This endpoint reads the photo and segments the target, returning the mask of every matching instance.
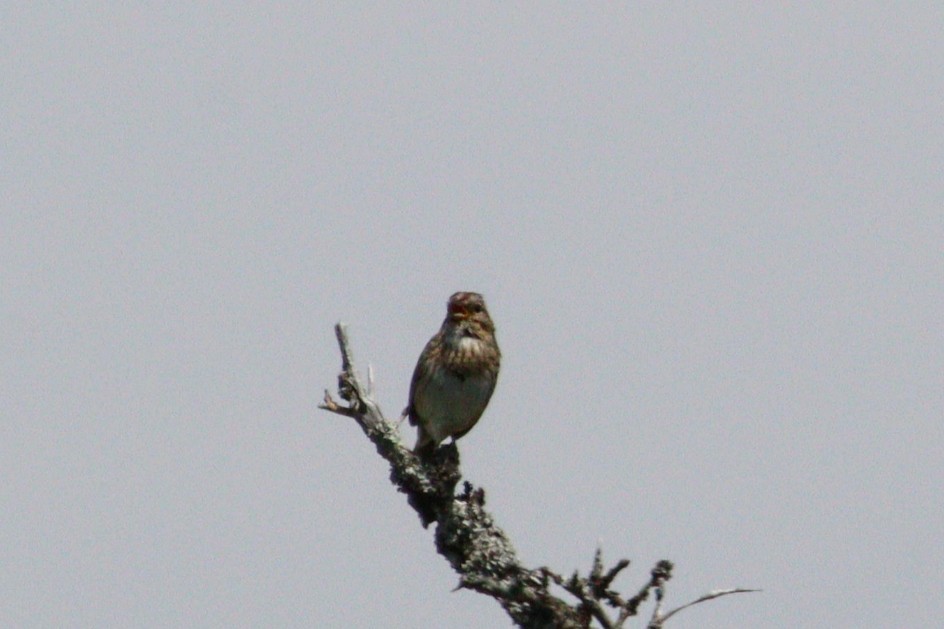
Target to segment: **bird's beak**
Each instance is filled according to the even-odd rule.
[[[470,313],[467,309],[461,308],[456,308],[451,310],[450,310],[449,314],[451,319],[455,321],[459,321],[464,320],[469,318]]]

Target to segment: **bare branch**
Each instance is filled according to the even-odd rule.
[[[662,585],[671,578],[671,574],[674,567],[672,563],[666,560],[662,560],[657,563],[650,573],[650,580],[632,597],[622,605],[622,609],[616,626],[622,627],[627,618],[634,616],[638,613],[638,609],[642,602],[648,599],[651,591],[655,589],[657,602],[657,608],[661,601]]]
[[[656,623],[650,622],[650,629],[658,629],[662,627],[664,622],[680,611],[700,603],[730,594],[758,592],[763,591],[759,589],[735,588],[714,590],[690,602],[676,608],[663,615],[660,613]]]
[[[605,589],[610,587],[612,583],[621,571],[630,565],[630,561],[625,559],[620,559],[614,567],[609,570],[606,575],[604,575],[600,581],[599,586],[600,588]]]
[[[354,418],[365,431],[377,429],[386,422],[380,409],[372,395],[372,385],[370,373],[366,385],[355,370],[353,355],[347,334],[347,326],[340,321],[335,327],[335,332],[342,358],[342,370],[338,377],[338,392],[341,399],[349,403],[349,407],[343,407],[334,402],[326,391],[325,401],[319,407],[327,410]]]
[[[649,582],[627,601],[611,588],[614,580],[631,563],[623,558],[607,571],[604,567],[602,549],[597,547],[589,575],[583,578],[576,572],[567,580],[547,568],[529,569],[521,564],[509,539],[485,509],[485,491],[465,481],[458,496],[455,490],[461,479],[458,450],[454,443],[439,447],[427,456],[420,457],[403,445],[399,432],[399,423],[386,420],[375,398],[373,370],[368,366],[366,383],[356,371],[346,326],[339,322],[335,327],[342,360],[342,370],[338,377],[338,396],[347,405],[337,402],[327,390],[320,408],[353,419],[375,446],[378,453],[390,464],[390,479],[419,516],[424,528],[435,522],[436,549],[460,576],[457,588],[473,590],[495,598],[518,627],[535,628],[588,629],[594,621],[604,629],[620,629],[628,617],[637,615],[639,606],[655,588],[658,604],[649,627],[659,629],[664,620],[684,608],[705,600],[740,590],[718,591],[661,616],[662,584],[671,577],[672,563],[662,560],[653,568]],[[550,593],[551,584],[559,586],[578,600],[575,606]],[[618,610],[619,616],[615,622],[607,613],[604,604]]]

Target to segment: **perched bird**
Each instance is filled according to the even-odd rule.
[[[449,297],[447,313],[439,332],[430,339],[420,356],[411,381],[409,404],[403,413],[409,416],[411,425],[418,425],[418,437],[414,452],[428,455],[443,441],[449,437],[457,440],[468,432],[477,422],[483,413],[495,388],[500,364],[500,352],[495,336],[495,329],[481,294],[470,292],[458,292]]]

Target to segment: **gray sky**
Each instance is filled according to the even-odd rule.
[[[449,593],[457,581],[417,518],[388,483],[386,466],[352,423],[315,409],[340,366],[331,325],[346,319],[360,361],[374,364],[382,407],[393,416],[404,406],[415,357],[441,321],[447,296],[460,288],[486,294],[505,358],[496,394],[480,425],[459,443],[467,478],[487,488],[490,507],[527,565],[586,570],[599,539],[608,558],[635,562],[617,585],[632,592],[659,558],[677,562],[668,602],[677,605],[715,587],[764,587],[765,593],[715,600],[678,616],[671,627],[932,627],[944,616],[940,587],[944,556],[944,332],[944,116],[944,4],[833,2],[826,7],[719,3],[411,5],[400,7],[207,3],[12,5],[2,11],[0,283],[0,471],[0,626],[135,626],[502,627],[509,623],[495,602],[471,593]]]

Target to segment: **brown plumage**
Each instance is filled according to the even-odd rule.
[[[430,339],[420,356],[411,381],[409,404],[406,410],[411,424],[418,426],[418,438],[414,451],[421,454],[430,453],[444,440],[450,437],[456,440],[466,434],[478,421],[485,409],[496,385],[500,362],[500,351],[495,338],[495,328],[480,294],[469,292],[457,292],[450,297],[445,319],[438,333]]]

